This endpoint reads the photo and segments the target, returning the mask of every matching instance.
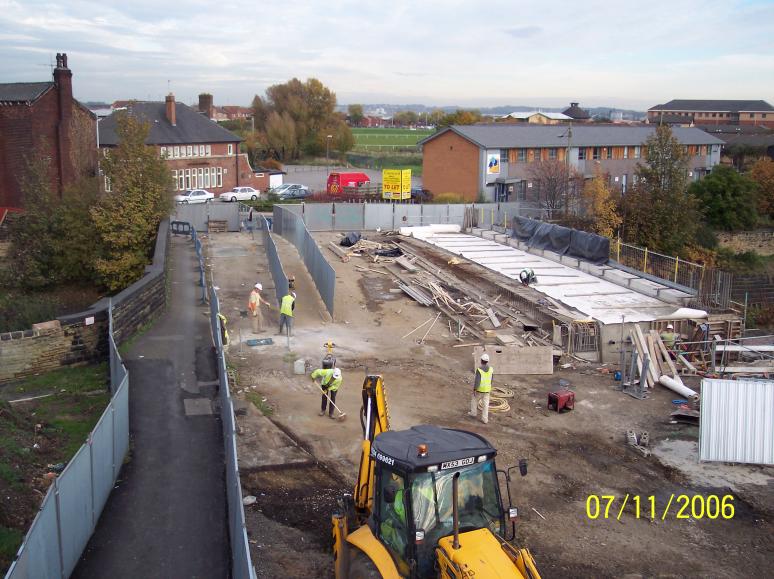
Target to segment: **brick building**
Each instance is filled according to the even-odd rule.
[[[499,123],[449,127],[419,142],[423,151],[423,186],[435,194],[449,192],[463,195],[467,201],[476,201],[481,193],[486,200],[513,201],[519,200],[536,201],[538,196],[531,174],[531,166],[540,161],[566,162],[586,178],[590,178],[599,171],[610,176],[611,185],[623,193],[632,185],[637,163],[646,159],[647,151],[643,144],[656,129],[651,126],[590,125],[568,126]],[[685,146],[689,156],[689,178],[696,179],[710,171],[719,161],[723,141],[696,128],[674,128],[674,136]]]
[[[117,146],[116,122],[119,114],[130,114],[148,123],[151,129],[145,144],[157,147],[160,155],[166,159],[174,180],[174,191],[196,188],[204,188],[216,194],[230,190],[237,186],[251,186],[263,191],[268,187],[269,175],[264,173],[259,179],[251,167],[246,155],[239,152],[240,137],[222,127],[199,112],[184,104],[175,101],[174,95],[169,94],[164,102],[129,102],[125,111],[117,111],[100,122],[100,149],[107,149]]]
[[[97,154],[96,143],[96,117],[72,96],[72,71],[67,67],[67,54],[57,54],[52,82],[11,83],[0,84],[0,207],[23,208],[23,194],[19,185],[29,155],[44,156],[50,160],[49,170],[52,192],[61,195],[64,188],[83,176],[95,174]]]
[[[648,109],[647,118],[650,123],[658,124],[666,121],[676,125],[676,121],[682,118],[687,125],[753,125],[774,128],[774,107],[765,101],[761,100],[681,100],[677,99]]]

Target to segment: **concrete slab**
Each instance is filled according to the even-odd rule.
[[[188,398],[183,400],[185,412],[185,416],[191,416],[210,415],[213,413],[211,401],[205,398]]]
[[[490,357],[490,363],[494,370],[495,377],[501,375],[538,375],[553,374],[553,346],[516,347],[512,346],[488,346],[484,347],[475,347],[472,356],[474,368],[478,365],[481,356],[485,351]]]
[[[290,466],[299,466],[316,463],[314,457],[303,449],[268,418],[253,407],[248,410],[250,414],[250,421],[240,422],[242,429],[241,434],[237,439],[240,470],[268,470]]]

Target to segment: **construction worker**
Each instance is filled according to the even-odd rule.
[[[666,326],[666,331],[661,333],[660,337],[666,347],[671,350],[674,349],[675,343],[679,335],[675,333],[673,325],[670,323]]]
[[[321,402],[321,409],[318,416],[323,416],[326,411],[326,407],[328,407],[329,418],[334,419],[334,406],[337,392],[342,382],[342,371],[338,368],[329,369],[319,368],[312,372],[311,377],[313,381],[320,379],[320,386],[323,391]]]
[[[481,420],[484,424],[488,424],[488,417],[490,393],[492,388],[493,369],[489,364],[489,355],[485,353],[481,356],[480,363],[480,367],[476,369],[471,404],[470,416],[477,418],[478,412],[479,400],[482,400],[482,413]]]
[[[281,301],[280,312],[280,325],[278,334],[282,335],[283,327],[287,327],[288,336],[292,335],[292,320],[294,313],[296,294],[295,292],[291,292],[284,296]]]
[[[524,286],[528,286],[532,284],[537,283],[537,278],[533,270],[529,268],[526,268],[521,270],[519,274],[519,278],[521,282]]]
[[[391,472],[391,480],[386,484],[383,495],[386,503],[382,517],[382,521],[380,525],[380,534],[385,545],[399,555],[399,560],[405,560],[406,554],[406,518],[404,496],[404,483],[403,478]]]
[[[289,290],[294,290],[296,289],[295,285],[296,279],[295,281],[295,276],[292,275],[288,277],[288,282]]]
[[[217,316],[220,321],[220,325],[221,337],[223,346],[229,346],[229,335],[227,329],[227,318],[218,312]]]
[[[264,304],[268,307],[270,307],[270,303],[262,298],[262,284],[256,283],[249,297],[248,308],[252,317],[252,331],[255,335],[263,331],[263,318],[261,310],[261,304]]]

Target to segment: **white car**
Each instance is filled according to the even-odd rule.
[[[175,201],[182,204],[207,203],[214,199],[214,194],[204,189],[191,189],[174,196]]]
[[[227,202],[243,201],[250,200],[255,201],[259,199],[260,195],[260,191],[248,186],[241,187],[236,187],[231,191],[220,193],[219,196],[220,201]]]

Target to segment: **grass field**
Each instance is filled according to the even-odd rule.
[[[356,128],[352,130],[355,140],[355,150],[368,151],[412,150],[415,150],[417,142],[433,133],[433,130],[416,130],[402,129]]]

